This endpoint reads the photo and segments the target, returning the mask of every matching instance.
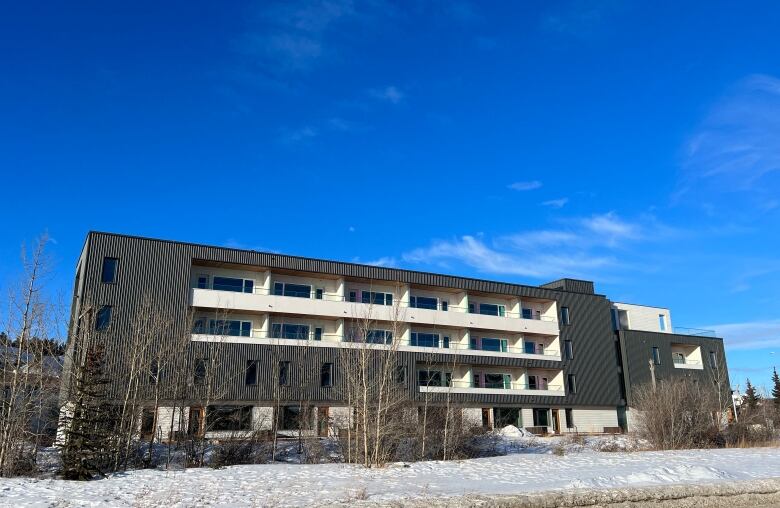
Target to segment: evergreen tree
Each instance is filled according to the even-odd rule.
[[[773,384],[772,394],[775,406],[780,408],[780,377],[777,372],[776,367],[773,372],[772,380]]]
[[[114,435],[116,420],[112,407],[105,402],[109,380],[105,372],[105,357],[104,348],[100,345],[95,345],[86,352],[83,360],[77,368],[75,374],[75,381],[71,395],[68,414],[64,420],[64,438],[62,448],[63,472],[65,479],[76,480],[88,480],[98,476],[104,476],[109,472],[113,453]]]
[[[755,410],[761,397],[757,392],[755,388],[747,378],[746,383],[745,395],[743,397],[743,403],[748,410]]]

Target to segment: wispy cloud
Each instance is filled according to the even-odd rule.
[[[316,0],[312,1],[293,0],[284,2],[263,2],[258,12],[247,14],[249,29],[235,41],[236,51],[248,58],[252,66],[270,74],[289,73],[300,73],[309,71],[326,59],[336,57],[340,47],[337,41],[346,33],[345,25],[350,24],[350,28],[366,23],[385,11],[385,6],[380,0],[358,5],[352,0]]]
[[[603,27],[605,22],[617,12],[625,6],[626,2],[619,2],[615,0],[570,0],[559,5],[555,11],[548,12],[542,19],[541,25],[543,30],[576,36],[581,38],[591,36]]]
[[[716,103],[686,145],[683,160],[683,176],[677,196],[700,193],[731,193],[735,191],[748,191],[756,197],[754,204],[767,210],[774,208],[775,196],[764,188],[765,180],[773,173],[780,171],[780,79],[766,75],[751,75],[737,83],[729,93]]]
[[[558,209],[562,208],[568,203],[569,199],[567,198],[561,198],[555,199],[545,201],[540,204],[551,208]]]
[[[369,265],[383,267],[393,267],[397,265],[397,260],[392,257],[382,257],[375,260],[369,261],[365,263]]]
[[[536,180],[531,181],[521,181],[513,183],[508,185],[508,188],[513,190],[520,191],[527,191],[537,189],[542,187],[542,182]]]
[[[309,126],[304,126],[296,129],[283,129],[280,140],[285,143],[297,143],[315,138],[319,133],[316,128]]]
[[[739,350],[762,349],[780,348],[780,319],[771,320],[737,323],[713,325],[706,326],[706,328],[715,330],[717,335],[724,339],[724,343],[730,350]]]
[[[368,92],[370,96],[376,99],[394,104],[398,104],[404,100],[405,95],[398,87],[390,85],[380,88],[372,89]]]
[[[487,240],[481,236],[465,235],[454,239],[433,241],[429,246],[410,250],[402,255],[403,260],[410,263],[435,265],[446,267],[452,262],[463,264],[484,273],[516,275],[539,278],[567,276],[574,277],[592,277],[598,273],[603,279],[607,271],[629,266],[616,255],[627,246],[641,242],[652,241],[645,231],[649,226],[658,224],[654,217],[644,216],[632,222],[621,218],[613,212],[566,220],[568,229],[549,229],[521,232],[500,236]]]

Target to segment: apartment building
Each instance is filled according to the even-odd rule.
[[[628,429],[631,386],[677,376],[707,380],[726,372],[722,340],[702,333],[674,333],[668,309],[616,303],[595,292],[591,281],[563,279],[539,286],[523,285],[406,270],[96,232],[90,232],[78,263],[72,308],[71,337],[83,326],[92,327],[109,342],[108,353],[120,366],[131,354],[127,347],[133,332],[133,318],[146,300],[169,315],[187,339],[186,360],[172,378],[184,379],[181,405],[162,399],[156,412],[144,411],[142,428],[174,428],[220,436],[220,431],[269,430],[275,418],[281,429],[291,427],[300,410],[301,393],[286,389],[305,374],[318,381],[305,385],[305,399],[312,409],[312,430],[345,425],[351,411],[343,397],[345,377],[340,370],[339,353],[358,344],[395,349],[399,368],[396,378],[413,404],[441,404],[445,395],[466,421],[487,426],[515,425],[543,433],[610,432]],[[223,384],[218,396],[203,403],[199,381],[216,355]],[[370,327],[360,326],[370,312]],[[209,425],[218,420],[228,424]]]

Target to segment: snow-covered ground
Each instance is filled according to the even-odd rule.
[[[503,438],[511,455],[461,461],[393,464],[381,469],[365,469],[358,466],[339,464],[278,464],[235,466],[217,470],[208,468],[179,471],[139,470],[92,482],[73,482],[50,479],[0,479],[0,506],[187,506],[202,505],[261,506],[313,505],[356,500],[385,501],[470,494],[495,495],[523,494],[550,490],[608,488],[680,484],[699,484],[738,480],[780,477],[780,448],[698,450],[663,452],[598,452],[603,440],[590,440],[583,445],[552,439],[533,439],[509,434]],[[609,446],[631,446],[622,437]]]

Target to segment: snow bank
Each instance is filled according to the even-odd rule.
[[[308,506],[331,503],[348,503],[364,499],[380,503],[472,495],[516,495],[576,488],[628,488],[657,485],[687,484],[700,485],[735,480],[769,478],[780,475],[780,451],[776,448],[697,450],[663,452],[605,453],[593,451],[562,456],[543,453],[525,453],[489,458],[444,462],[437,461],[413,463],[406,467],[366,469],[359,466],[339,464],[298,465],[294,464],[273,464],[229,467],[217,470],[206,468],[172,472],[145,470],[133,471],[107,479],[89,482],[13,478],[0,480],[0,506],[159,506],[174,507],[214,505],[221,506]]]

